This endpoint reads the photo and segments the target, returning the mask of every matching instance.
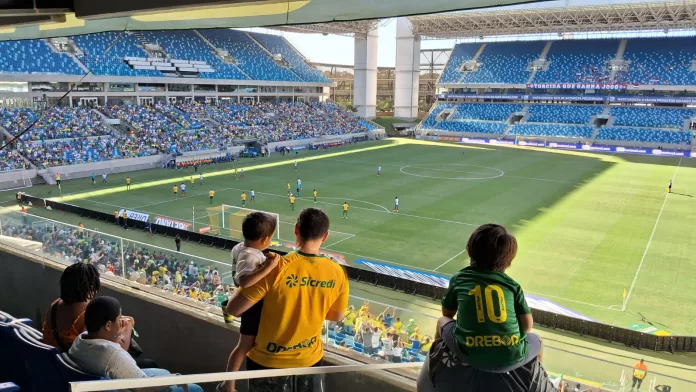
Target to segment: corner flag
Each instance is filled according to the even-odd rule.
[[[623,296],[624,300],[626,299],[627,295],[627,291],[624,287]]]

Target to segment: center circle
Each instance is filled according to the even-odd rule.
[[[492,179],[501,177],[505,174],[502,170],[490,167],[467,164],[441,164],[418,164],[403,166],[399,169],[401,173],[418,177],[437,179],[462,180],[479,180]]]

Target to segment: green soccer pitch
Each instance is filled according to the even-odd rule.
[[[543,297],[602,322],[626,328],[647,321],[674,334],[696,334],[696,159],[685,158],[597,154],[593,153],[486,146],[460,146],[401,139],[358,144],[325,151],[300,151],[298,172],[292,170],[296,156],[244,159],[234,164],[245,169],[245,179],[235,179],[231,164],[201,167],[205,182],[201,187],[192,168],[178,171],[160,169],[128,173],[134,182],[131,190],[124,189],[126,173],[108,176],[108,184],[102,186],[99,172],[95,188],[87,178],[62,182],[62,201],[110,213],[119,208],[195,222],[195,230],[210,224],[206,208],[210,207],[208,193],[212,187],[216,192],[213,206],[228,205],[241,206],[240,192],[255,189],[256,203],[247,202],[247,207],[280,214],[280,235],[283,241],[292,241],[292,224],[303,207],[317,207],[326,211],[331,219],[331,232],[325,249],[345,256],[346,260],[367,259],[449,276],[469,263],[465,248],[469,234],[477,225],[492,222],[505,225],[517,236],[520,250],[508,273],[530,294]],[[287,195],[287,182],[294,188],[299,177],[304,188],[292,212]],[[37,186],[26,191],[36,196],[59,197],[57,186]],[[172,198],[172,186],[186,178],[189,197]],[[350,206],[347,220],[342,218],[342,205],[345,200]],[[394,197],[400,198],[400,213],[393,212]],[[670,179],[675,182],[672,195],[665,191]],[[313,188],[319,193],[317,205],[312,200]],[[382,166],[382,176],[377,176],[377,167]],[[195,188],[187,179],[194,175]]]

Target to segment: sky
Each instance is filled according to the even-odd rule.
[[[306,57],[312,62],[346,65],[353,65],[354,51],[354,38],[334,35],[310,34],[281,32],[277,30],[270,30],[261,28],[245,29],[246,30],[284,36]],[[395,40],[396,34],[396,19],[392,18],[380,22],[378,46],[378,67],[393,67],[395,63],[396,44]],[[450,49],[455,45],[455,40],[426,40],[421,43],[421,49]]]

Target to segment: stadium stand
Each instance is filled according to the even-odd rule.
[[[0,51],[3,55],[0,58],[0,72],[9,73],[44,74],[57,74],[80,75],[85,73],[75,60],[70,55],[52,52],[50,45],[42,40],[23,40],[21,41],[4,41],[0,42]]]
[[[493,83],[522,84],[526,83],[530,76],[530,72],[527,69],[529,64],[538,58],[544,47],[545,42],[541,41],[530,41],[528,42],[488,43],[483,51],[476,61],[481,63],[481,65],[476,72],[470,72],[465,74],[459,83]]]
[[[225,79],[246,80],[249,78],[241,72],[235,65],[223,62],[219,57],[213,53],[213,49],[193,30],[175,30],[171,31],[143,31],[139,33],[150,43],[158,44],[167,54],[170,58],[175,59],[203,61],[214,68],[215,72],[198,73],[198,76],[202,78]]]
[[[246,73],[251,79],[256,80],[293,81],[301,81],[303,80],[286,67],[279,66],[269,55],[269,53],[245,32],[226,29],[211,29],[198,31],[217,48],[228,51],[230,55],[236,59],[238,67]]]
[[[9,171],[22,169],[27,167],[26,163],[23,160],[19,153],[15,151],[0,150],[0,171]]]
[[[0,107],[0,115],[2,119],[2,126],[13,135],[18,134],[42,115],[41,119],[36,123],[30,132],[20,136],[21,141],[31,141],[98,136],[103,136],[111,133],[101,122],[101,117],[87,109],[56,106],[42,114],[29,109],[9,109]]]
[[[527,109],[529,113],[526,122],[556,123],[581,124],[587,124],[593,116],[603,113],[603,107],[598,105],[587,105],[583,106],[577,105],[530,105]]]
[[[481,44],[466,44],[464,43],[455,45],[449,60],[440,78],[439,83],[457,83],[462,76],[462,72],[459,71],[462,64],[473,59]]]
[[[441,121],[434,126],[434,129],[453,132],[466,132],[481,133],[501,135],[508,126],[508,124],[503,122],[473,121],[457,121],[454,120],[450,121]]]
[[[190,113],[182,110],[175,106],[161,104],[157,104],[156,109],[162,112],[172,120],[180,125],[185,129],[199,129],[203,127],[202,121],[199,117],[199,114],[194,111]],[[193,110],[193,104],[184,104],[184,107],[188,107]]]
[[[507,120],[507,119],[512,113],[522,111],[523,105],[519,104],[458,104],[455,108],[455,114],[453,119],[478,120],[501,121]]]
[[[291,70],[307,82],[321,82],[326,83],[330,82],[323,72],[310,66],[305,59],[285,38],[278,36],[268,34],[250,33],[251,36],[267,49],[272,54],[280,54],[285,61],[289,64]]]
[[[596,140],[632,141],[639,142],[665,144],[687,144],[691,143],[692,136],[689,132],[683,131],[672,131],[656,129],[628,127],[610,127],[608,128],[601,128],[596,136]]]
[[[696,84],[696,73],[691,70],[692,62],[696,57],[696,45],[693,38],[689,37],[680,38],[674,37],[670,38],[653,38],[628,40],[624,60],[630,61],[628,72],[622,72],[621,78],[632,84],[655,85],[691,85]]]
[[[696,115],[696,111],[692,109],[675,109],[661,108],[639,107],[629,107],[624,106],[620,107],[612,107],[610,111],[611,115],[615,116],[613,126],[629,126],[642,127],[665,128],[676,128],[681,129],[684,125],[684,121]]]
[[[515,125],[508,133],[512,135],[527,136],[551,137],[578,138],[590,138],[594,130],[594,128],[590,126],[570,125],[527,123]]]
[[[548,70],[537,72],[533,82],[538,83],[608,83],[610,74],[605,67],[605,63],[609,60],[615,58],[619,45],[619,40],[569,40],[567,41],[554,41],[546,58],[550,63]]]
[[[70,37],[84,53],[77,56],[91,71],[94,75],[115,76],[150,76],[159,77],[164,76],[161,72],[154,70],[144,70],[134,69],[124,62],[123,58],[130,57],[134,57],[143,58],[148,56],[147,52],[140,47],[141,43],[132,32],[104,32]]]

